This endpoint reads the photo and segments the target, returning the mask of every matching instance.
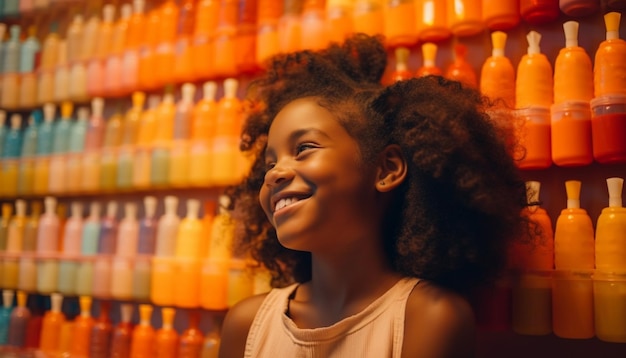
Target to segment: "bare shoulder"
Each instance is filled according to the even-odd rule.
[[[405,327],[402,358],[414,357],[437,358],[462,358],[473,357],[475,353],[475,321],[473,311],[467,300],[454,292],[444,289],[426,281],[422,281],[414,288],[407,301],[405,316]]]
[[[219,358],[239,358],[243,357],[248,333],[256,314],[267,294],[267,293],[246,298],[230,308],[226,315],[222,326]]]

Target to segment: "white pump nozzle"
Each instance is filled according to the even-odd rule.
[[[576,180],[570,180],[565,182],[566,187],[567,199],[567,209],[575,209],[580,208],[580,198],[581,182]]]
[[[535,31],[530,31],[527,35],[528,46],[527,50],[527,54],[530,55],[536,54],[540,53],[540,46],[541,34]]]
[[[606,179],[608,188],[609,196],[609,207],[622,207],[622,191],[623,187],[624,179],[615,177]]]
[[[218,198],[218,213],[221,214],[227,213],[231,202],[230,198],[226,195],[220,195]]]
[[[123,4],[120,11],[121,11],[121,19],[125,19],[123,20],[129,19],[132,15],[133,9],[131,4],[130,4],[124,3],[126,4]]]
[[[57,293],[53,293],[50,295],[51,305],[51,311],[58,313],[61,312],[63,297],[61,294]]]
[[[92,115],[95,117],[101,117],[103,116],[104,104],[104,99],[100,97],[97,97],[92,100]]]
[[[137,207],[135,203],[130,202],[125,204],[125,218],[128,219],[135,219],[137,214]]]
[[[52,103],[46,103],[43,108],[44,116],[44,120],[48,122],[50,122],[54,120],[55,114],[55,105]]]
[[[54,214],[55,212],[57,202],[55,198],[50,196],[49,196],[44,199],[45,213],[49,214],[50,215]]]
[[[183,102],[188,103],[193,103],[196,87],[191,83],[185,83],[182,87],[181,89]]]
[[[146,196],[144,199],[144,203],[145,217],[150,218],[154,217],[156,213],[157,201],[157,199],[153,196]]]
[[[578,39],[579,23],[576,21],[568,21],[563,24],[563,26],[565,35],[566,43],[565,47],[577,47],[578,45]]]
[[[148,109],[153,109],[157,108],[160,102],[160,98],[159,96],[155,94],[152,94],[148,96]]]
[[[11,115],[11,128],[15,130],[19,130],[21,126],[22,118],[20,114],[16,113],[15,113]]]
[[[135,14],[140,14],[144,12],[145,2],[144,0],[134,0],[133,3],[133,10]]]
[[[539,201],[540,183],[541,182],[535,181],[528,181],[526,182],[527,194],[527,200],[528,204],[532,207],[538,206]]]
[[[216,95],[217,91],[217,83],[214,81],[208,81],[204,83],[203,88],[203,97],[205,100],[209,100],[211,101],[215,100]]]
[[[132,317],[133,309],[133,305],[128,303],[123,303],[125,304],[121,304],[120,309],[121,312],[120,317],[121,322],[123,322],[127,323],[131,321]]]
[[[86,107],[81,107],[77,109],[77,120],[80,121],[87,121],[89,117],[89,109]]]
[[[223,87],[224,85],[224,98],[235,98],[237,93],[238,85],[238,80],[237,80],[233,78],[227,78],[224,82]]]
[[[112,23],[115,15],[115,6],[111,4],[105,4],[103,8],[103,22]]]

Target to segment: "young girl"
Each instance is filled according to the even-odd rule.
[[[465,295],[497,275],[505,262],[508,242],[525,226],[519,214],[526,202],[525,186],[511,157],[507,133],[489,117],[489,103],[476,91],[439,77],[428,77],[399,82],[385,88],[379,84],[386,67],[386,53],[379,39],[360,34],[320,52],[303,51],[274,58],[264,76],[253,83],[256,107],[244,127],[242,147],[256,158],[248,178],[239,186],[229,190],[238,219],[244,226],[238,248],[250,254],[272,272],[274,289],[270,293],[246,299],[229,310],[223,327],[220,357],[472,357],[474,350],[474,316]]]

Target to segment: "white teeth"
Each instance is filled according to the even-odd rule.
[[[296,203],[299,199],[294,197],[295,198],[285,198],[281,199],[276,203],[275,207],[275,211],[277,211],[292,204]]]

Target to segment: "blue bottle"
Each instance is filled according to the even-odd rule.
[[[53,147],[54,131],[54,124],[55,108],[54,104],[50,103],[45,103],[43,110],[44,115],[43,122],[38,129],[37,155],[49,155],[52,151]]]
[[[71,115],[73,110],[73,106],[72,102],[64,101],[61,105],[61,116],[54,126],[53,135],[53,140],[52,153],[59,154],[66,153],[69,148],[69,141],[71,132],[72,124],[72,120]]]
[[[80,153],[84,151],[85,145],[85,140],[88,126],[89,113],[87,107],[80,107],[77,111],[77,118],[75,122],[74,121],[70,130],[69,145],[69,152],[74,153]]]
[[[36,27],[30,26],[28,29],[28,36],[21,46],[20,59],[19,71],[22,73],[32,73],[35,69],[35,60],[38,54],[41,49],[40,43],[36,36]]]
[[[7,115],[6,111],[2,110],[0,110],[0,158],[4,157],[3,156],[4,144],[7,130],[6,123],[6,119]]]
[[[11,126],[9,130],[6,134],[4,142],[3,157],[6,158],[12,158],[17,159],[21,155],[22,143],[23,134],[21,128],[21,123],[22,119],[20,114],[14,113],[11,117]]]
[[[27,127],[24,131],[21,153],[22,157],[31,157],[37,154],[38,128],[40,124],[41,119],[37,120],[42,116],[37,115],[38,111],[34,111],[29,118]]]
[[[85,256],[96,255],[98,252],[98,242],[101,229],[100,206],[99,202],[92,202],[90,206],[90,213],[88,218],[83,223],[81,254]]]
[[[10,32],[10,36],[9,40],[5,43],[4,48],[4,54],[3,69],[4,73],[17,73],[19,70],[21,48],[21,44],[20,37],[21,29],[19,25],[12,25],[9,30]]]
[[[3,290],[3,304],[0,310],[0,345],[6,345],[8,338],[8,332],[9,328],[10,320],[13,304],[14,292],[10,290]]]

